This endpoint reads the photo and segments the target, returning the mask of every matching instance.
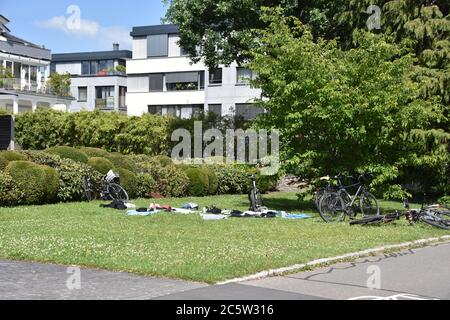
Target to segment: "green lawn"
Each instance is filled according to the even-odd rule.
[[[201,281],[210,283],[254,273],[271,268],[276,268],[379,246],[443,235],[449,233],[423,225],[410,226],[404,221],[378,227],[350,227],[347,223],[335,224],[326,224],[318,217],[308,220],[261,219],[229,219],[225,221],[204,221],[197,215],[186,216],[164,213],[149,217],[128,217],[121,211],[99,208],[100,202],[88,203],[75,203],[28,207],[0,208],[0,258],[24,260],[82,266],[150,275]],[[202,206],[214,204],[227,209],[247,209],[247,196],[219,196],[204,198],[166,199],[158,202],[178,206],[186,202],[196,202]],[[265,197],[267,205],[273,209],[295,212],[313,212],[309,203],[298,203],[295,193],[275,193]],[[384,207],[390,209],[401,209],[401,203],[383,203]],[[150,200],[140,200],[135,202],[139,206],[148,206]]]

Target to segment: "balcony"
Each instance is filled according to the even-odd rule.
[[[21,93],[25,93],[38,94],[44,95],[59,96],[54,91],[49,88],[43,83],[39,89],[38,84],[39,83],[35,82],[26,83],[20,79],[16,78],[0,78],[0,89],[9,90]],[[68,88],[61,97],[70,98],[71,96],[70,91]]]
[[[105,99],[96,99],[95,102],[95,110],[106,111],[115,111],[115,101],[114,97],[109,97]],[[121,96],[120,98],[119,96],[119,110],[117,111],[123,112],[127,112],[127,107],[125,103],[125,96]]]

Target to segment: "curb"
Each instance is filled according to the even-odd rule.
[[[270,277],[283,275],[284,274],[302,270],[307,267],[317,266],[327,264],[339,262],[343,260],[353,259],[370,256],[370,255],[377,254],[394,249],[401,249],[419,246],[425,246],[432,243],[445,242],[450,241],[450,235],[446,235],[438,238],[423,239],[394,245],[389,245],[357,252],[329,258],[318,259],[304,264],[297,264],[292,266],[264,271],[251,275],[240,278],[233,279],[217,283],[216,285],[221,285],[257,280]]]

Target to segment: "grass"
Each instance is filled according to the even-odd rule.
[[[82,266],[156,276],[185,279],[212,283],[223,280],[255,273],[263,270],[307,262],[316,259],[334,256],[387,244],[392,244],[448,234],[444,231],[420,224],[413,227],[402,221],[378,227],[350,227],[347,223],[335,224],[326,224],[316,215],[310,220],[258,219],[230,219],[223,221],[204,221],[197,215],[158,214],[151,217],[128,217],[121,211],[99,208],[100,202],[5,208],[0,208],[0,258]],[[216,205],[222,208],[246,210],[248,206],[247,196],[220,196],[218,197],[174,199],[160,199],[158,203],[179,206],[186,202],[195,202],[202,206]],[[314,212],[309,203],[300,203],[294,193],[276,193],[264,197],[269,208],[294,212]],[[390,209],[401,209],[401,204],[384,202],[383,207]],[[135,202],[138,206],[148,206],[150,200],[139,200]]]

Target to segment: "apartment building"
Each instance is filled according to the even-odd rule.
[[[132,57],[132,52],[128,50],[119,50],[119,44],[114,44],[112,51],[91,52],[52,54],[51,73],[69,73],[71,76],[71,94],[75,98],[70,108],[70,112],[102,110],[107,111],[127,112],[126,96],[127,88],[126,61]]]
[[[68,95],[59,96],[53,92],[47,87],[46,83],[49,76],[49,68],[51,57],[51,52],[43,47],[17,37],[13,35],[7,25],[10,21],[5,17],[0,14],[0,109],[9,111],[14,114],[25,112],[34,111],[38,107],[47,107],[59,110],[67,110],[71,104],[72,98]]]
[[[208,70],[203,63],[192,64],[190,60],[179,45],[178,27],[174,25],[158,25],[152,26],[134,27],[131,33],[133,40],[132,59],[127,61],[128,90],[127,95],[128,114],[138,116],[148,113],[165,115],[169,114],[180,117],[188,117],[201,111],[209,111],[222,115],[236,114],[247,119],[252,119],[262,112],[260,108],[255,107],[252,102],[261,95],[260,90],[251,88],[248,81],[254,76],[251,71],[234,64],[228,67],[222,66],[213,70]]]

